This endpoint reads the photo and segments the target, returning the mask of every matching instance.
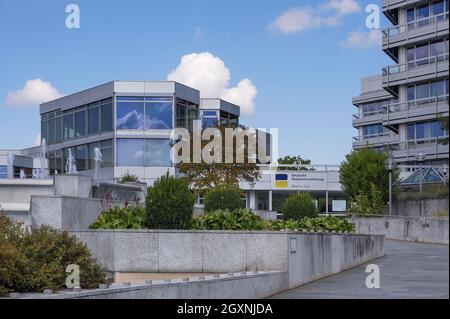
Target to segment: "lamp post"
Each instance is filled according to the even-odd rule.
[[[417,161],[419,161],[419,171],[420,175],[419,184],[419,190],[421,194],[422,192],[422,180],[423,178],[422,173],[423,175],[422,168],[422,163],[425,158],[425,154],[421,152],[415,155]]]
[[[391,157],[389,157],[388,162],[389,181],[389,215],[392,216],[392,163],[393,161]]]

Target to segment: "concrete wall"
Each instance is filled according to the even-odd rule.
[[[236,273],[231,276],[227,274],[222,274],[217,278],[213,276],[207,276],[203,279],[192,278],[188,281],[179,280],[172,280],[171,282],[155,281],[150,284],[132,284],[129,286],[117,285],[113,284],[110,288],[102,289],[84,290],[80,292],[76,292],[62,291],[51,295],[39,294],[21,294],[19,298],[60,299],[245,299],[264,298],[285,290],[288,288],[288,277],[286,272],[275,272],[253,273],[251,272],[246,274]]]
[[[439,211],[449,211],[449,199],[448,198],[444,199],[434,199],[416,200],[394,201],[392,210],[394,215],[399,216],[420,217],[424,217],[429,216],[433,213]],[[385,211],[388,212],[388,210]]]
[[[369,218],[357,217],[353,217],[348,220],[355,225],[355,229],[357,233],[372,234],[380,234],[385,235],[387,239],[392,239],[419,242],[430,243],[449,244],[449,223],[448,219],[442,218],[430,218],[394,217],[373,217]]]
[[[96,221],[101,212],[105,209],[103,201],[100,199],[85,198],[64,196],[54,195],[49,196],[32,196],[30,214],[30,222],[31,226],[48,225],[54,228],[62,230],[87,229],[90,225]],[[109,207],[123,206],[123,202],[109,201]]]
[[[277,232],[255,231],[207,231],[143,230],[90,230],[70,232],[85,242],[102,264],[104,269],[111,272],[205,272],[214,273],[261,270],[268,271],[289,271],[289,287],[294,287],[344,270],[384,255],[384,236],[326,233]]]

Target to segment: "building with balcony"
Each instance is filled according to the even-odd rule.
[[[358,136],[354,137],[353,148],[357,149],[368,145],[380,150],[388,150],[395,161],[402,164],[415,165],[418,159],[424,164],[435,165],[449,164],[448,131],[444,130],[440,118],[449,116],[449,0],[443,0],[383,0],[383,13],[393,25],[382,30],[382,49],[393,61],[392,65],[382,67],[382,74],[361,79],[361,94],[353,99],[353,103],[357,108],[357,112],[353,116],[353,125],[358,131]]]

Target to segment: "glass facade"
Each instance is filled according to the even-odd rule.
[[[199,117],[199,106],[193,103],[177,98],[176,101],[176,128],[185,128],[190,131],[194,130],[193,129],[193,124],[195,119],[196,121]]]
[[[41,137],[46,139],[47,144],[55,144],[67,140],[84,137],[90,135],[97,134],[101,132],[105,132],[112,131],[112,99],[110,98],[98,102],[66,110],[63,112],[59,111],[54,111],[47,113],[41,115]]]
[[[366,137],[371,137],[378,136],[384,133],[384,126],[381,124],[377,124],[373,125],[363,126],[363,136]]]
[[[117,139],[117,166],[133,166],[138,167],[142,166],[155,167],[170,167],[172,164],[170,152],[172,143],[170,139],[155,139],[157,138],[145,139],[123,138],[121,139]]]
[[[425,122],[420,122],[408,124],[407,129],[407,135],[408,141],[411,141],[431,138],[447,136],[449,134],[442,127],[441,122],[437,121],[427,121]]]
[[[437,61],[444,61],[448,60],[449,46],[449,39],[443,39],[441,40],[435,41],[413,46],[407,47],[407,56],[408,66],[411,68],[418,66],[434,63]]]
[[[430,98],[436,98],[441,97],[441,99],[449,95],[449,79],[443,79],[439,80],[419,83],[414,84],[407,87],[407,100],[410,101],[425,99],[428,104]]]
[[[135,97],[129,97],[121,96],[117,98],[116,125],[117,129],[141,130],[146,129],[173,129],[173,98],[170,96]]]

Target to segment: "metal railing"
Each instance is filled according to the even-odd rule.
[[[382,30],[382,34],[383,40],[391,36],[394,36],[399,34],[406,33],[410,31],[419,29],[423,27],[435,24],[435,31],[437,28],[437,24],[444,21],[449,20],[449,12],[445,12],[440,14],[424,18],[419,19],[409,22],[406,24],[385,28]]]
[[[389,132],[381,132],[383,133],[367,134],[369,135],[357,136],[353,137],[353,141],[356,142],[362,142],[369,139],[385,137],[392,137],[391,133]]]
[[[392,103],[384,106],[383,113],[387,114],[418,109],[426,106],[435,105],[435,114],[439,113],[438,110],[438,106],[444,103],[448,104],[449,100],[449,94],[444,95],[419,99],[414,100],[406,102],[398,103]]]
[[[439,55],[435,56],[432,56],[412,61],[408,61],[407,63],[391,65],[392,66],[384,66],[382,69],[382,75],[385,76],[396,74],[414,69],[421,66],[433,64],[437,64],[437,62],[443,62],[449,60],[449,54],[448,53]]]

